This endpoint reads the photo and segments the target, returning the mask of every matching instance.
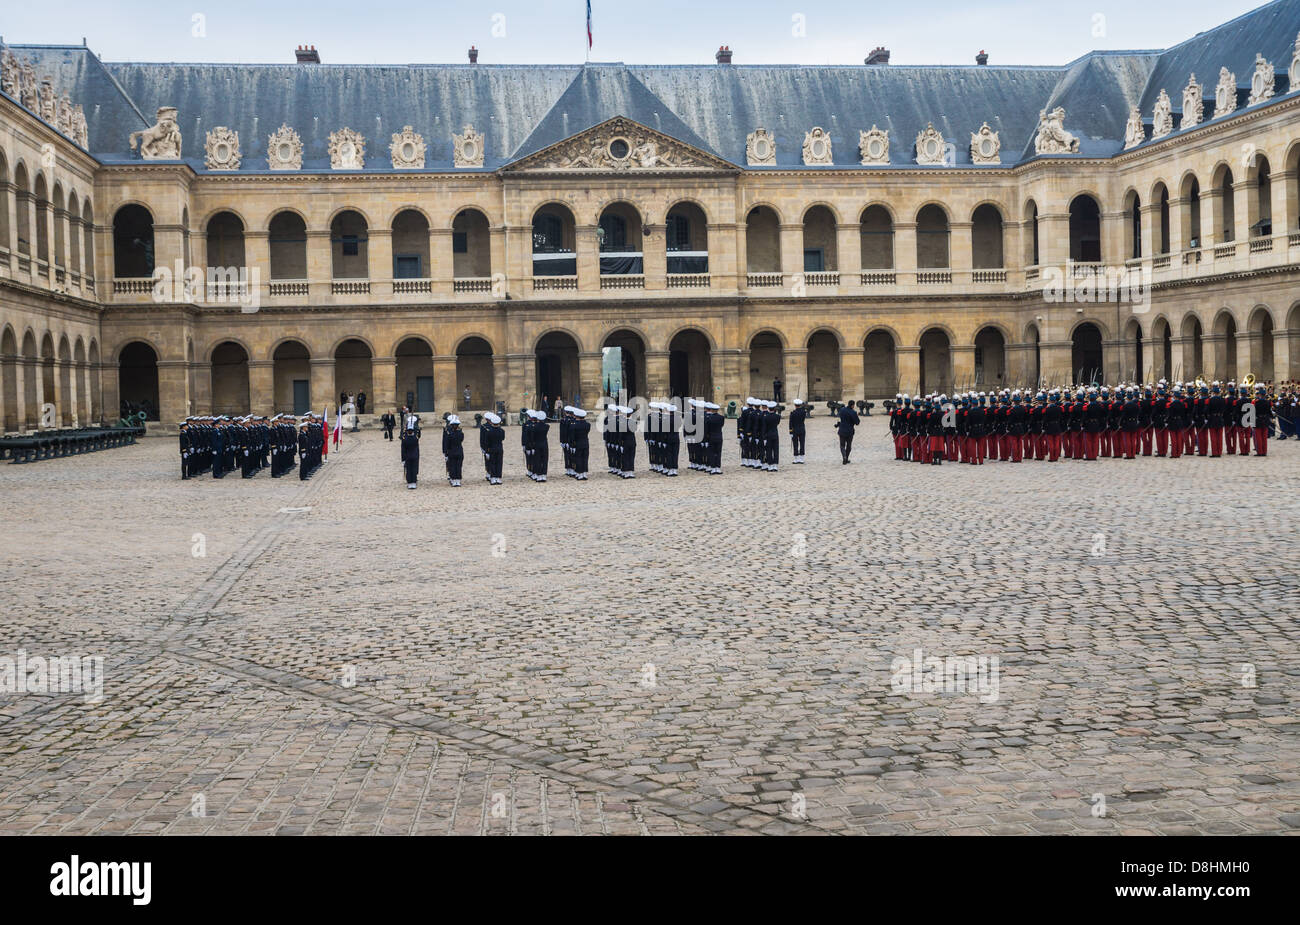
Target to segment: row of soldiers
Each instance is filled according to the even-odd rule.
[[[243,478],[251,478],[263,469],[269,469],[272,477],[278,478],[298,466],[301,479],[306,479],[320,464],[326,451],[323,419],[309,413],[299,420],[288,414],[278,414],[272,417],[250,415],[238,417],[220,416],[190,416],[179,424],[179,444],[182,480],[189,480],[210,471],[217,480],[238,469]]]
[[[688,399],[685,417],[685,441],[687,446],[688,468],[712,474],[722,474],[721,465],[725,419],[720,412],[720,406],[714,402],[694,399]]]
[[[1177,458],[1185,454],[1218,457],[1224,453],[1249,455],[1253,441],[1256,455],[1265,456],[1274,408],[1264,385],[1239,387],[1236,383],[1173,383],[1162,380],[1153,386],[1080,387],[1035,392],[1005,389],[1000,393],[970,392],[952,397],[940,394],[913,397],[899,393],[888,414],[897,459],[937,465],[946,460],[982,465],[985,459],[1005,461],[1116,458],[1157,455]]]
[[[559,423],[559,436],[566,476],[579,480],[588,480],[590,444],[590,423],[586,420],[587,410],[566,404],[563,409]]]
[[[740,444],[741,465],[768,471],[779,471],[779,457],[781,412],[776,401],[751,397],[747,398],[738,420],[738,436]],[[810,414],[802,399],[795,398],[789,424],[792,443],[792,463],[801,464],[805,462],[806,417]]]

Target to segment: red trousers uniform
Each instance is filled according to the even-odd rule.
[[[1170,458],[1180,458],[1186,443],[1186,430],[1170,430],[1169,434],[1170,450],[1169,454]]]
[[[1249,455],[1250,451],[1251,438],[1253,429],[1239,426],[1237,429],[1239,438],[1239,451],[1241,455]]]
[[[1169,439],[1169,432],[1162,427],[1155,430],[1156,456],[1165,457],[1168,451]]]
[[[965,461],[971,464],[983,464],[984,460],[984,437],[967,437],[966,442]]]
[[[1142,449],[1142,455],[1148,457],[1152,456],[1152,437],[1153,435],[1152,428],[1148,428],[1141,429],[1140,434]]]
[[[896,460],[901,460],[906,459],[907,438],[906,435],[895,435],[894,439],[896,454]]]
[[[1209,428],[1196,428],[1195,435],[1198,456],[1207,456],[1209,452]]]
[[[929,440],[932,462],[936,454],[943,454],[945,450],[945,443],[947,438],[941,435],[932,435]]]
[[[1139,435],[1137,431],[1125,431],[1121,433],[1125,459],[1136,459],[1136,453],[1139,440]]]
[[[1022,461],[1024,445],[1023,437],[1017,435],[1013,435],[1008,437],[1010,443],[1009,452],[1009,457],[1012,462],[1018,462]]]
[[[1094,460],[1098,458],[1101,434],[1092,432],[1085,432],[1083,435],[1085,450],[1085,458],[1089,460]]]
[[[1225,446],[1227,454],[1232,455],[1236,454],[1239,438],[1237,433],[1238,429],[1235,425],[1228,424],[1224,427],[1223,431]]]
[[[1055,462],[1059,460],[1061,449],[1062,435],[1058,434],[1043,436],[1047,444],[1048,455],[1049,461]]]
[[[1267,451],[1268,431],[1266,427],[1257,427],[1253,429],[1255,451],[1257,456],[1267,456]]]
[[[1111,457],[1111,433],[1107,430],[1103,430],[1097,435],[1098,439],[1100,457]]]
[[[1222,456],[1223,440],[1223,429],[1219,427],[1209,427],[1210,455],[1215,458]]]
[[[1187,428],[1184,432],[1184,447],[1183,452],[1187,455],[1191,455],[1195,452],[1196,446],[1196,432],[1195,428]]]

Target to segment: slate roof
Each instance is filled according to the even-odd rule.
[[[574,65],[413,64],[407,65],[103,63],[83,46],[9,46],[85,107],[92,153],[108,164],[134,159],[126,141],[129,132],[151,124],[159,105],[178,107],[185,161],[202,172],[205,132],[221,124],[240,132],[243,173],[264,172],[267,136],[285,122],[298,132],[304,143],[304,170],[329,170],[328,135],[346,125],[366,137],[366,172],[389,171],[389,137],[410,124],[427,144],[426,170],[452,169],[452,135],[469,122],[488,138],[484,170],[496,169],[620,115],[737,165],[745,165],[746,135],[760,125],[775,134],[778,168],[800,166],[804,133],[818,124],[831,134],[835,167],[858,166],[858,133],[875,125],[890,131],[892,167],[913,165],[915,136],[931,122],[957,148],[957,164],[970,164],[969,139],[985,120],[1000,134],[1004,166],[1034,157],[1033,140],[1040,110],[1064,106],[1067,130],[1080,137],[1080,156],[1105,157],[1121,151],[1129,109],[1138,104],[1148,124],[1160,88],[1167,89],[1178,113],[1182,89],[1193,70],[1211,99],[1221,65],[1234,71],[1244,105],[1257,51],[1275,64],[1277,97],[1290,92],[1286,75],[1300,23],[1300,0],[1277,0],[1168,49],[1092,53],[1062,66],[978,66]]]

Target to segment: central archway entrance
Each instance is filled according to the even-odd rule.
[[[573,337],[567,333],[554,331],[541,336],[535,348],[536,364],[536,405],[549,413],[558,397],[563,404],[580,403],[579,384],[579,347]]]
[[[627,398],[648,395],[646,375],[646,348],[643,340],[636,332],[624,329],[615,331],[607,336],[602,345],[601,389],[603,394],[612,396],[621,393]]]
[[[1092,323],[1085,322],[1077,327],[1072,335],[1072,366],[1074,382],[1083,384],[1104,382],[1102,339],[1101,331]]]
[[[711,364],[711,348],[707,337],[698,329],[689,329],[678,332],[669,343],[669,394],[675,398],[697,397],[711,399],[713,391]]]
[[[118,369],[120,413],[127,414],[144,410],[147,420],[159,421],[159,385],[156,352],[147,343],[133,342],[123,347],[119,355]]]
[[[771,331],[757,333],[751,340],[749,349],[750,357],[749,367],[750,371],[749,395],[759,397],[774,397],[774,380],[778,379],[785,380],[783,346],[778,336]]]
[[[404,405],[419,413],[434,411],[433,351],[431,345],[421,337],[408,337],[399,344],[394,353],[397,361],[396,370],[397,399],[399,404]]]
[[[213,413],[220,415],[245,415],[250,413],[248,353],[241,345],[232,341],[226,341],[214,348],[211,357],[211,397]]]
[[[482,337],[473,336],[463,339],[456,349],[456,402],[463,411],[479,408],[492,409],[495,405],[495,394],[493,352],[491,345]],[[467,388],[469,392],[468,402],[465,397]]]
[[[951,355],[951,344],[947,334],[940,329],[932,328],[924,333],[920,341],[920,391],[923,395],[931,392],[946,393],[951,391],[952,376]]]

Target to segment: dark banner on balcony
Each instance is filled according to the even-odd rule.
[[[605,275],[620,275],[639,274],[643,273],[643,263],[641,254],[633,256],[627,255],[600,256],[600,274]]]
[[[667,273],[672,274],[704,274],[708,272],[708,261],[707,256],[675,256],[670,254],[667,259]]]

